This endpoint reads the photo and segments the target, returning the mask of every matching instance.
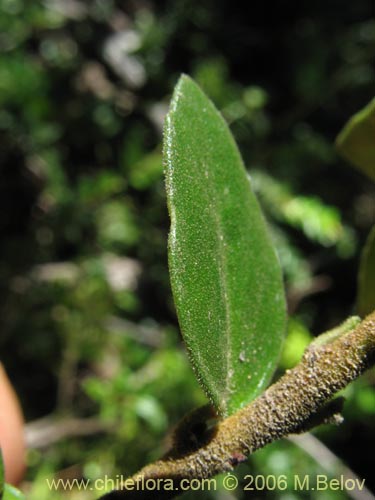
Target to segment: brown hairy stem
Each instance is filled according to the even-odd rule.
[[[179,486],[182,480],[197,478],[208,478],[225,471],[229,471],[247,456],[263,446],[289,434],[303,432],[306,428],[306,424],[322,412],[336,392],[342,389],[375,363],[375,311],[354,329],[330,341],[311,344],[306,350],[299,364],[293,369],[288,371],[274,384],[260,396],[248,405],[226,419],[219,421],[193,449],[183,445],[177,446],[161,459],[144,467],[140,471],[124,482],[123,489],[109,493],[101,498],[106,500],[142,498],[165,499],[174,497],[183,492]],[[147,479],[159,480],[157,488],[150,492],[145,486]],[[179,428],[176,434],[182,439],[184,428]],[[183,419],[181,426],[187,424]],[[173,491],[170,486],[173,479]]]

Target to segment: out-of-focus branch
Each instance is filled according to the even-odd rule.
[[[64,439],[68,438],[84,436],[111,431],[110,427],[105,425],[96,418],[83,418],[65,417],[48,416],[29,423],[25,427],[25,440],[28,448],[44,448]]]
[[[305,433],[307,434],[289,436],[288,440],[303,450],[313,459],[325,469],[328,473],[336,476],[341,475],[344,477],[344,481],[348,479],[354,480],[357,484],[361,482],[361,479],[349,468],[328,448],[320,440],[310,433]],[[375,500],[374,495],[363,485],[360,489],[346,490],[347,495],[354,500]]]

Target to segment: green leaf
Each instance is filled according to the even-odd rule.
[[[231,414],[254,398],[267,384],[275,368],[281,347],[285,325],[285,303],[280,266],[270,239],[259,205],[252,191],[238,150],[226,124],[211,102],[190,78],[183,75],[176,86],[170,110],[166,119],[164,141],[164,155],[168,204],[171,221],[169,240],[169,261],[171,284],[180,325],[195,373],[210,399],[222,415]]]
[[[7,484],[5,484],[4,494],[2,500],[25,500],[25,497],[22,492],[21,492],[17,489],[11,485]]]
[[[5,475],[3,458],[2,453],[0,447],[0,500],[25,500],[24,495],[17,489],[11,485],[5,483]]]
[[[363,317],[375,310],[375,225],[369,235],[361,256],[358,278],[358,289],[357,306],[358,314]]]
[[[5,481],[4,477],[5,475],[4,470],[4,466],[2,452],[1,447],[0,450],[0,500],[4,499],[3,498],[4,488],[4,481]]]
[[[338,136],[336,140],[336,146],[340,154],[347,160],[357,167],[364,173],[369,176],[372,180],[375,180],[375,98],[367,106],[353,116],[348,122]]]

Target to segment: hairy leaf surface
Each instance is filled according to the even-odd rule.
[[[188,76],[182,76],[177,84],[165,126],[164,155],[168,204],[171,221],[169,240],[169,263],[172,288],[180,326],[196,375],[216,408],[224,415],[231,414],[254,398],[267,384],[277,364],[285,326],[285,303],[280,266],[257,201],[253,193],[237,147],[225,122],[211,102],[194,82]]]

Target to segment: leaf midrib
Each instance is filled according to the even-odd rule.
[[[218,266],[220,285],[220,291],[221,297],[224,307],[224,325],[225,339],[224,341],[226,349],[222,349],[222,350],[226,373],[225,378],[225,389],[220,398],[221,391],[217,390],[218,407],[222,407],[223,413],[226,414],[228,407],[227,403],[230,390],[230,368],[230,361],[232,357],[232,346],[230,340],[230,336],[231,328],[228,287],[227,275],[225,235],[221,218],[219,215],[218,211],[212,209],[212,206],[209,202],[209,208],[213,215],[213,218],[215,222],[215,232],[219,250],[219,259]],[[209,199],[214,200],[214,205],[217,206],[217,200],[213,186],[213,181],[210,175],[208,177],[208,185]]]

